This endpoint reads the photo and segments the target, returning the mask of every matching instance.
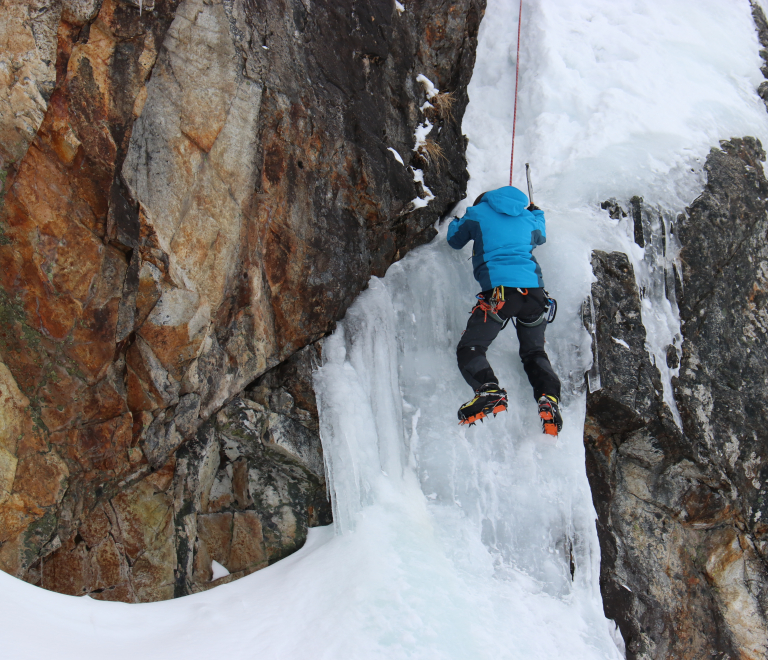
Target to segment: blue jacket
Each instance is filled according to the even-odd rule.
[[[474,276],[484,291],[500,286],[527,288],[544,287],[540,266],[532,254],[532,250],[546,241],[544,212],[540,210],[529,211],[525,208],[529,205],[527,196],[515,187],[506,186],[485,193],[480,203],[467,209],[463,217],[452,221],[449,227],[447,238],[449,245],[457,250],[463,248],[470,240],[474,240],[473,255]]]

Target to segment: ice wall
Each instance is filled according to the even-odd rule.
[[[482,623],[465,631],[461,650],[436,657],[461,657],[469,647],[480,657],[536,657],[577,648],[581,658],[617,656],[597,593],[598,562],[591,497],[585,475],[581,439],[584,399],[573,381],[566,378],[565,396],[568,425],[556,444],[541,436],[536,406],[519,362],[514,332],[504,333],[490,350],[501,380],[510,392],[510,411],[474,428],[458,427],[455,410],[471,393],[456,370],[454,346],[464,326],[475,288],[464,252],[453,251],[444,241],[445,225],[440,237],[393,266],[382,280],[374,278],[324,347],[324,365],[316,375],[323,438],[338,532],[343,536],[361,534],[360,522],[395,512],[378,551],[397,555],[402,592],[439,592],[454,584],[458,590],[446,597],[470,619],[480,606],[484,611]],[[564,317],[561,337],[552,337],[560,372],[582,374],[589,364],[589,335],[581,329],[578,314]],[[438,543],[427,548],[410,547],[407,530],[414,525],[425,527]],[[413,570],[417,554],[433,553],[430,563],[443,569],[429,573]],[[422,629],[416,640],[416,649],[435,649]]]

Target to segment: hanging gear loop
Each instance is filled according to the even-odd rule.
[[[473,314],[478,309],[484,312],[484,322],[486,322],[489,315],[495,321],[501,324],[504,328],[509,319],[504,320],[497,314],[505,304],[504,295],[504,286],[494,288],[490,301],[486,300],[482,293],[476,295],[478,301],[469,314]]]
[[[509,185],[512,186],[514,155],[515,132],[516,126],[516,116],[518,92],[519,68],[520,42],[522,18],[522,0],[520,0],[518,23],[517,52],[516,63],[515,90],[515,96],[513,116],[513,125],[512,144],[510,166],[510,174]]]

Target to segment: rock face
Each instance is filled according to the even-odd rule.
[[[98,599],[137,602],[149,602],[201,591],[249,574],[288,555],[303,545],[308,527],[331,523],[331,507],[326,495],[323,459],[310,373],[320,360],[317,345],[310,345],[261,378],[201,426],[194,437],[183,445],[162,467],[105,501],[100,502],[80,523],[77,532],[59,548],[30,569],[26,578],[46,588],[73,595],[87,594]],[[212,561],[218,561],[231,575],[212,581]]]
[[[306,359],[270,370],[329,332],[370,278],[434,234],[433,223],[463,196],[466,178],[462,124],[483,0],[406,2],[402,12],[389,0],[315,3],[236,0],[5,0],[1,6],[0,155],[4,182],[0,212],[0,418],[7,432],[0,439],[0,568],[51,589],[123,600],[153,600],[204,588],[213,558],[240,576],[300,546],[309,525],[327,521],[319,449]],[[427,143],[414,151],[417,125],[433,124]],[[421,74],[443,91],[428,101]]]
[[[4,0],[1,6],[3,20],[0,24],[0,171],[2,175],[0,182],[0,195],[4,192],[3,188],[8,174],[23,157],[41,125],[55,84],[56,75],[57,31],[62,11],[61,3],[50,0]]]
[[[748,138],[722,143],[722,150],[713,150],[706,163],[708,182],[705,190],[677,221],[675,231],[682,248],[683,272],[676,291],[684,339],[678,379],[674,379],[675,399],[683,422],[680,429],[662,398],[660,378],[645,349],[645,331],[640,318],[640,300],[631,266],[624,254],[595,253],[592,260],[597,280],[592,289],[601,389],[589,394],[584,438],[602,553],[601,584],[606,615],[618,623],[626,643],[628,658],[695,658],[712,657],[756,659],[768,657],[768,535],[766,490],[768,486],[768,351],[766,297],[768,290],[768,188],[761,162],[766,157],[758,141]]]

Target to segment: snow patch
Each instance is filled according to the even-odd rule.
[[[404,162],[402,158],[398,152],[393,148],[389,146],[388,150],[392,153],[394,157],[400,164],[404,166]]]
[[[231,574],[224,566],[217,562],[218,561],[213,560],[211,565],[212,575],[211,582],[227,576]]]
[[[417,125],[416,129],[414,133],[415,145],[412,151],[417,152],[423,148],[426,143],[427,137],[433,128],[433,124],[429,120],[425,120],[424,123]]]
[[[627,349],[631,349],[630,348],[629,344],[625,341],[619,338],[613,337],[611,337],[614,342],[622,346]]]
[[[416,81],[422,84],[425,90],[426,95],[427,99],[431,99],[438,95],[439,91],[433,83],[427,77],[422,74],[416,76]]]
[[[431,190],[427,187],[424,181],[424,174],[421,169],[411,168],[413,173],[413,181],[421,185],[422,191],[424,196],[415,198],[411,202],[415,209],[423,208],[427,206],[435,197]]]

